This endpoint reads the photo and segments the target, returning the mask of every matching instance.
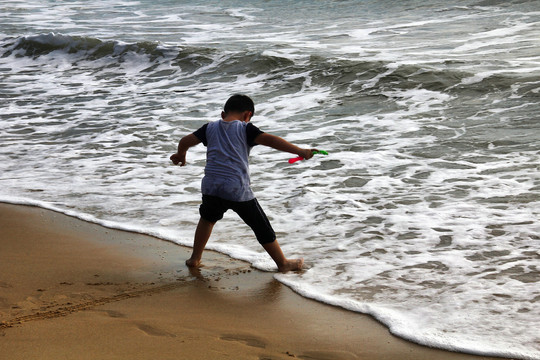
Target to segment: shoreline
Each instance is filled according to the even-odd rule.
[[[65,357],[119,359],[127,358],[246,359],[438,359],[442,360],[493,359],[497,358],[464,354],[430,348],[412,343],[390,334],[387,328],[368,315],[356,313],[302,297],[273,278],[273,273],[253,269],[249,264],[209,250],[204,253],[204,267],[195,270],[186,268],[184,261],[190,256],[190,249],[152,236],[108,228],[53,211],[31,206],[0,203],[0,274],[0,346],[7,359],[55,359]]]

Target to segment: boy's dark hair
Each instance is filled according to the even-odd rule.
[[[239,94],[235,94],[229,98],[225,104],[224,109],[224,113],[235,112],[240,112],[249,111],[255,114],[254,104],[253,100],[249,97],[245,95]]]

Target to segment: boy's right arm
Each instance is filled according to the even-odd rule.
[[[180,164],[180,166],[184,166],[186,163],[186,153],[189,148],[198,144],[202,141],[193,134],[188,135],[183,137],[178,144],[178,148],[177,153],[171,155],[170,160],[176,165]]]
[[[316,151],[318,149],[307,149],[301,148],[291,143],[280,137],[270,134],[266,133],[262,133],[255,138],[255,143],[262,145],[268,146],[280,151],[288,152],[302,157],[305,159],[309,159],[313,157],[313,151]]]

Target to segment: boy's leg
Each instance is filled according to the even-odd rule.
[[[290,271],[294,271],[301,270],[304,262],[302,258],[298,259],[288,259],[285,257],[277,240],[272,241],[274,242],[262,244],[263,247],[275,262],[278,267],[279,271],[284,273]]]
[[[275,233],[266,215],[260,206],[257,200],[255,199],[250,201],[233,204],[232,208],[254,232],[258,240],[277,265],[280,272],[285,272],[299,270],[303,267],[303,259],[287,259],[284,255],[279,244],[275,238]]]
[[[186,260],[186,265],[190,267],[196,267],[200,266],[202,254],[210,236],[215,223],[206,220],[201,217],[197,226],[195,234],[193,247],[192,254],[190,259]]]
[[[224,212],[228,210],[223,204],[223,200],[217,197],[202,194],[202,203],[199,209],[199,212],[201,216],[195,232],[192,254],[191,258],[186,261],[186,265],[190,267],[196,267],[200,266],[202,254],[212,232],[214,226],[216,222],[222,219]]]

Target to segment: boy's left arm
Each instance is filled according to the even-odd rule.
[[[170,156],[170,160],[176,165],[180,164],[180,166],[184,166],[186,163],[186,156],[187,150],[191,147],[200,143],[202,141],[193,134],[188,135],[183,137],[180,141],[178,145],[178,149],[176,153]]]

